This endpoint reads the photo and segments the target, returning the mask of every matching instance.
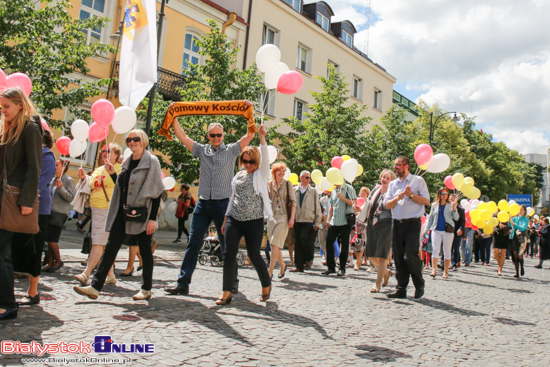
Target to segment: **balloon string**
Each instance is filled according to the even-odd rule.
[[[108,154],[107,159],[110,160],[110,157],[112,152],[111,147],[111,143],[112,145],[115,142],[117,134],[118,135],[115,131],[115,134],[113,139],[110,144],[109,142],[108,145]]]
[[[261,123],[263,123],[264,117],[264,112],[265,98],[265,94],[262,93],[260,96],[260,100],[261,116]]]

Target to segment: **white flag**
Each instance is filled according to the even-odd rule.
[[[119,78],[119,100],[124,105],[136,109],[153,85],[157,80],[157,43],[156,20],[156,0],[127,0],[125,9],[124,30],[121,48]]]

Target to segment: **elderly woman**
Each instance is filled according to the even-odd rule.
[[[42,151],[41,150],[43,130],[39,117],[33,104],[19,87],[3,89],[0,93],[1,116],[0,123],[0,169],[7,184],[20,188],[19,204],[22,216],[27,216],[32,213],[38,192],[38,185],[41,168]],[[12,257],[12,232],[0,228],[0,320],[16,319],[18,311],[14,293],[14,279]],[[1,196],[6,194],[0,185],[0,203]],[[0,222],[4,219],[0,216]]]
[[[374,188],[358,216],[357,221],[366,223],[366,240],[365,253],[372,263],[377,269],[377,278],[375,284],[369,292],[374,293],[379,292],[381,287],[387,286],[389,278],[393,273],[387,269],[388,258],[390,254],[392,241],[392,219],[391,210],[384,207],[384,201],[390,182],[396,178],[395,172],[384,168],[379,177],[381,185]]]
[[[232,192],[222,228],[222,233],[225,237],[225,244],[223,270],[223,295],[216,301],[216,305],[228,305],[232,299],[232,292],[237,264],[236,259],[240,239],[244,236],[248,255],[260,279],[262,287],[261,301],[266,301],[270,298],[271,288],[271,280],[265,263],[260,253],[261,246],[264,230],[264,217],[268,216],[268,220],[273,220],[271,205],[267,188],[267,182],[269,178],[269,160],[267,146],[265,137],[267,133],[265,126],[261,125],[259,130],[261,154],[257,148],[248,146],[242,150],[239,160],[240,166],[244,168],[235,175],[232,182]]]
[[[270,259],[269,274],[271,279],[277,261],[279,262],[280,270],[278,277],[280,279],[284,277],[287,267],[283,260],[282,252],[289,229],[293,227],[295,219],[296,203],[296,197],[291,183],[283,178],[287,167],[285,163],[281,162],[277,162],[272,165],[271,170],[271,179],[268,183],[268,191],[271,202],[271,207],[273,214],[273,220],[268,222],[268,238],[272,251],[272,255]]]
[[[99,262],[105,250],[109,234],[105,229],[107,218],[107,214],[113,192],[115,188],[115,182],[107,170],[107,166],[112,166],[115,172],[120,172],[121,168],[118,162],[122,152],[121,148],[117,143],[112,143],[103,147],[100,152],[100,158],[105,164],[95,169],[91,176],[87,176],[85,172],[81,167],[78,171],[78,175],[80,179],[91,186],[91,192],[89,201],[92,212],[91,234],[92,244],[86,268],[83,273],[75,275],[74,279],[78,280],[83,286],[87,285],[91,273]],[[116,280],[113,269],[111,269],[107,278],[106,284],[115,284]]]
[[[460,218],[457,209],[458,201],[449,201],[449,190],[444,187],[439,189],[436,196],[436,200],[432,204],[430,215],[428,220],[427,231],[432,230],[431,238],[433,250],[432,253],[432,264],[433,270],[430,275],[435,278],[437,266],[440,256],[440,250],[443,244],[444,260],[444,273],[443,278],[448,278],[448,272],[451,262],[451,250],[454,237],[454,228],[455,222]]]
[[[69,170],[69,162],[60,159],[56,161],[56,168],[54,182],[51,190],[52,196],[51,213],[46,240],[48,243],[47,266],[43,269],[47,272],[54,272],[64,265],[61,260],[58,242],[64,225],[68,217],[70,209],[70,204],[74,198],[75,194],[75,187],[73,179],[65,173]]]
[[[104,255],[94,276],[91,286],[83,287],[75,286],[74,290],[78,293],[93,299],[97,299],[126,235],[132,239],[137,240],[143,261],[143,283],[140,291],[133,296],[133,300],[145,300],[151,298],[153,266],[153,258],[151,248],[151,242],[152,236],[156,229],[156,219],[159,209],[161,196],[164,190],[161,168],[158,159],[145,149],[148,144],[148,136],[141,130],[136,129],[129,132],[125,142],[132,152],[131,158],[125,161],[118,177],[113,164],[107,160],[105,167],[112,180],[116,182],[107,216],[106,229],[109,233]]]

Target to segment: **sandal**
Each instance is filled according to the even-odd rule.
[[[270,297],[270,295],[272,288],[271,284],[269,287],[269,290],[267,294],[263,294],[263,292],[260,299],[261,302],[266,302]]]
[[[444,279],[448,278],[448,273],[443,273],[445,274],[441,277],[444,278],[446,278]]]
[[[377,293],[381,290],[379,289],[377,289],[374,285],[373,287],[370,291],[370,293]]]
[[[217,300],[216,301],[216,305],[227,305],[231,303],[233,294],[231,294],[226,298],[220,298]]]

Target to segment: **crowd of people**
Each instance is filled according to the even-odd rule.
[[[500,276],[506,259],[511,256],[517,277],[525,275],[523,256],[539,256],[538,269],[550,256],[550,233],[547,217],[538,222],[528,218],[525,206],[507,223],[501,223],[491,235],[466,227],[464,211],[455,196],[445,186],[438,190],[432,204],[426,183],[422,177],[411,174],[409,157],[396,157],[392,170],[384,168],[374,189],[361,188],[358,197],[355,188],[346,181],[338,184],[320,196],[311,183],[311,174],[306,169],[300,173],[300,184],[294,187],[285,177],[286,163],[277,161],[269,165],[266,126],[259,126],[260,148],[249,146],[256,133],[249,132],[236,143],[224,144],[224,128],[218,123],[209,124],[207,131],[208,145],[193,141],[176,121],[173,126],[176,137],[201,162],[197,203],[189,192],[189,186],[183,184],[177,200],[178,235],[174,243],[181,242],[182,233],[187,236],[187,246],[175,285],[164,290],[169,295],[188,295],[205,234],[213,221],[216,228],[223,259],[223,274],[221,294],[215,304],[228,305],[239,290],[237,254],[243,236],[249,258],[256,271],[260,283],[259,300],[265,302],[271,298],[275,269],[278,263],[278,279],[285,278],[289,266],[294,266],[290,273],[310,271],[315,257],[315,242],[319,241],[326,270],[321,274],[345,277],[348,265],[357,271],[365,263],[378,274],[370,293],[378,293],[395,274],[396,289],[386,295],[390,298],[406,298],[409,281],[413,281],[416,299],[424,296],[425,286],[422,270],[432,268],[431,277],[437,277],[439,266],[443,271],[443,278],[448,279],[450,270],[469,265],[473,259],[487,265],[491,262],[491,247]],[[90,219],[89,254],[85,270],[73,277],[81,284],[74,287],[74,292],[96,300],[105,284],[115,284],[114,263],[122,244],[131,245],[129,266],[121,275],[132,275],[135,255],[139,255],[143,279],[141,290],[132,297],[136,300],[150,299],[153,280],[153,235],[157,229],[157,216],[166,197],[159,160],[147,150],[148,136],[140,129],[130,131],[124,141],[133,154],[123,161],[121,147],[114,143],[103,145],[98,158],[99,166],[88,175],[82,168],[77,171],[77,185],[67,174],[68,162],[54,157],[52,136],[42,125],[33,104],[19,88],[9,88],[0,93],[2,112],[0,127],[0,161],[3,183],[0,197],[0,320],[17,318],[18,306],[40,303],[39,280],[41,271],[54,272],[63,266],[59,248],[59,238],[72,207]],[[28,275],[29,284],[26,296],[16,302],[14,291],[14,271]],[[260,253],[265,231],[271,254],[267,265]],[[21,227],[14,227],[14,219],[6,214],[10,200],[16,202],[16,220]],[[282,249],[289,247],[290,265],[284,262]],[[190,232],[185,227],[185,222],[191,217]],[[49,247],[42,260],[44,243]],[[431,209],[428,216],[424,210],[429,205]],[[79,222],[77,228],[82,229],[85,222]],[[239,168],[235,175],[235,160]]]

